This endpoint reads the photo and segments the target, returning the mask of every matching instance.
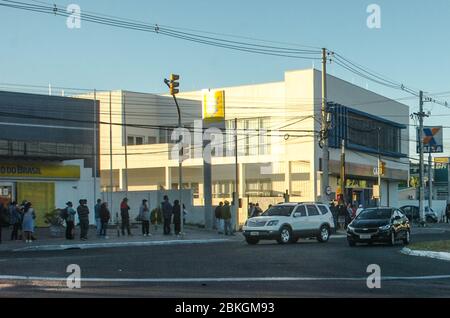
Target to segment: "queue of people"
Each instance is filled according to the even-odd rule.
[[[10,236],[11,241],[23,240],[27,243],[30,243],[36,240],[34,233],[35,225],[36,213],[32,206],[32,203],[25,200],[20,204],[16,202],[10,202],[8,206],[6,206],[2,203],[0,203],[0,244],[2,241],[2,228],[6,226],[12,226],[11,237]]]
[[[234,235],[234,232],[232,228],[232,224],[231,219],[232,221],[231,209],[230,202],[226,200],[224,202],[220,202],[218,207],[217,205],[214,212],[215,220],[214,228],[217,229],[219,234],[232,235]]]

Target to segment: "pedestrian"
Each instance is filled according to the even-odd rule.
[[[223,205],[223,202],[220,202],[218,206],[215,209],[215,220],[214,229],[217,230],[218,230],[219,234],[223,234],[221,232],[222,226],[221,221],[221,217]]]
[[[170,235],[171,233],[171,220],[173,212],[173,208],[169,201],[169,199],[167,195],[165,195],[161,207],[162,212],[164,221],[164,235]]]
[[[110,212],[108,208],[108,204],[107,202],[103,202],[100,206],[99,217],[100,215],[100,223],[101,221],[100,228],[100,237],[107,239],[107,230],[108,226],[111,216]]]
[[[252,213],[251,218],[257,217],[261,215],[263,211],[262,210],[259,206],[259,203],[256,203],[253,208],[253,212]]]
[[[100,208],[101,210],[102,201],[101,199],[97,199],[97,202],[94,208],[95,217],[96,223],[96,232],[97,236],[100,236],[101,229],[102,229],[101,225]]]
[[[338,217],[337,208],[334,201],[333,200],[330,204],[329,208],[332,213],[333,218],[335,227],[337,230],[338,224]]]
[[[80,205],[78,206],[77,211],[79,219],[80,227],[80,240],[84,241],[88,239],[89,221],[89,213],[90,213],[89,209],[87,205],[87,200],[83,199],[79,201]]]
[[[183,205],[183,225],[187,224],[186,223],[186,218],[188,214],[188,210],[187,212],[186,207],[184,203]]]
[[[73,203],[69,201],[66,204],[67,207],[65,208],[66,212],[64,213],[65,217],[66,225],[66,233],[65,235],[67,240],[72,240],[74,239],[75,219],[76,212],[74,208],[73,207]]]
[[[172,212],[173,216],[173,220],[174,228],[175,235],[179,236],[181,233],[181,207],[179,201],[180,200],[175,200],[174,203]]]
[[[0,202],[0,245],[2,241],[2,229],[5,224],[5,217],[4,206],[3,202]]]
[[[139,217],[142,222],[142,232],[143,236],[151,236],[150,232],[150,224],[151,216],[149,208],[147,202],[149,201],[145,199],[142,202],[139,212]]]
[[[229,201],[226,200],[222,209],[222,218],[224,221],[224,231],[225,235],[233,235],[231,227],[231,210]]]
[[[9,207],[10,221],[10,222],[13,227],[11,234],[11,241],[14,241],[19,239],[19,231],[21,227],[22,220],[22,216],[20,212],[20,209],[17,203],[18,202],[12,202]]]
[[[345,205],[344,202],[341,202],[339,206],[338,213],[338,222],[340,226],[341,229],[345,229],[346,227],[347,221],[349,217],[348,210]]]
[[[358,217],[359,215],[364,209],[362,204],[361,203],[356,211],[356,213],[355,217]]]
[[[124,198],[121,203],[120,207],[122,224],[122,225],[121,229],[123,237],[125,234],[125,229],[127,229],[127,232],[128,236],[132,236],[130,227],[129,212],[130,208],[128,204],[128,198]]]
[[[251,202],[250,201],[248,208],[248,218],[251,218],[252,215],[254,210],[254,204]]]
[[[22,226],[25,237],[26,243],[32,243],[33,241],[32,233],[34,233],[35,220],[36,216],[34,209],[32,208],[32,204],[31,202],[27,202],[24,207],[23,223]]]
[[[446,223],[449,223],[450,217],[450,201],[449,201],[446,207]]]

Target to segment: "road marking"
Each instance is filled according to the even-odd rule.
[[[120,242],[98,243],[77,244],[49,245],[31,246],[12,250],[15,252],[38,251],[56,251],[72,249],[82,249],[105,248],[123,247],[134,246],[149,246],[172,245],[202,244],[219,243],[231,241],[228,239],[198,239],[196,240],[182,240],[160,241],[131,242]]]
[[[120,283],[190,283],[237,282],[279,282],[302,281],[367,281],[367,277],[286,277],[246,277],[237,278],[228,277],[226,278],[82,278],[81,282],[97,282]],[[26,276],[18,276],[0,275],[0,281],[34,281],[65,282],[68,278],[52,277]],[[382,281],[402,281],[425,280],[437,280],[450,279],[450,275],[432,275],[430,276],[411,276],[407,277],[387,276],[381,278]]]

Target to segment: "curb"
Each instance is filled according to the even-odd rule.
[[[181,240],[161,241],[127,242],[96,243],[73,244],[67,245],[47,245],[33,246],[16,249],[11,250],[14,252],[20,252],[43,251],[61,251],[73,249],[81,249],[112,248],[135,246],[139,247],[144,246],[178,245],[199,244],[221,243],[231,241],[228,239],[195,239],[191,240]]]
[[[423,251],[419,250],[412,250],[408,248],[403,248],[400,252],[403,254],[411,256],[425,257],[442,260],[446,261],[450,261],[450,253],[442,252]]]

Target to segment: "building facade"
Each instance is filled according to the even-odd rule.
[[[250,202],[258,202],[264,208],[271,204],[284,201],[284,194],[288,193],[291,201],[316,201],[321,195],[322,150],[319,144],[321,125],[321,72],[314,69],[303,70],[286,72],[283,81],[261,84],[219,88],[225,94],[225,108],[224,129],[217,133],[212,159],[212,183],[213,205],[226,199],[231,200],[236,187],[235,156],[238,152],[238,190],[243,203],[239,219],[241,223],[247,217],[246,205]],[[341,140],[346,144],[346,183],[344,191],[351,200],[367,206],[373,204],[373,186],[377,183],[376,167],[379,153],[386,164],[385,174],[382,178],[381,195],[383,205],[397,205],[398,183],[408,181],[409,167],[409,132],[406,128],[409,121],[409,110],[407,106],[332,76],[328,76],[328,99],[332,122],[329,133],[330,151],[330,200],[339,192]],[[117,91],[97,93],[101,109],[100,144],[102,191],[134,191],[178,188],[178,161],[173,147],[179,136],[172,134],[177,125],[177,111],[171,96]],[[203,157],[197,141],[206,132],[202,122],[202,108],[204,91],[183,92],[178,95],[183,126],[190,131],[191,137],[185,148],[185,158],[183,162],[183,188],[193,189],[195,204],[203,205]],[[237,136],[237,146],[235,142],[235,132]]]
[[[37,214],[36,226],[46,226],[44,215],[56,208],[64,208],[67,201],[73,201],[75,206],[79,199],[88,199],[92,207],[95,200],[95,196],[100,194],[100,188],[95,181],[98,174],[94,172],[96,167],[98,150],[98,124],[95,118],[98,117],[98,104],[91,100],[10,92],[0,92],[0,112],[2,116],[0,123],[1,134],[0,141],[0,201],[5,205],[12,201],[21,202],[25,200],[32,202]]]

